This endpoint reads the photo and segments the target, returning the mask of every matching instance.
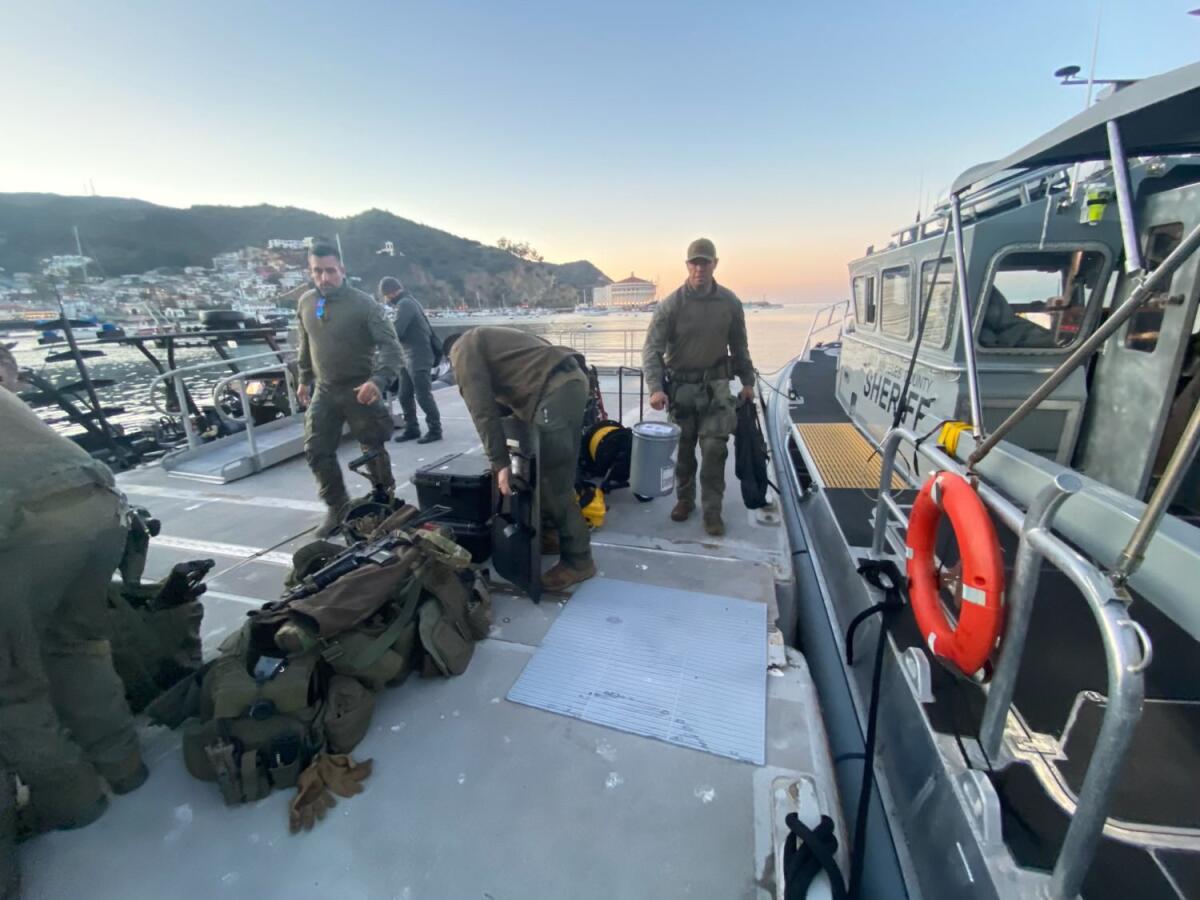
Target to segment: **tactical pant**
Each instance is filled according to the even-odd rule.
[[[394,428],[391,416],[382,400],[365,405],[358,402],[354,386],[339,386],[318,384],[306,414],[305,457],[318,483],[320,498],[329,506],[335,508],[347,502],[348,496],[336,453],[341,438],[343,426],[348,423],[352,435],[358,441],[363,452],[381,451],[368,468],[373,483],[392,489],[395,483],[385,446]]]
[[[45,829],[72,824],[101,800],[98,773],[112,779],[127,779],[141,765],[137,738],[121,681],[114,670],[107,633],[107,587],[122,555],[126,534],[116,494],[100,486],[85,486],[23,504],[20,523],[0,551],[0,736],[0,757],[29,787],[33,826]]]
[[[432,361],[427,365],[419,359],[406,365],[400,370],[398,393],[406,430],[415,431],[419,429],[417,410],[417,403],[425,414],[428,431],[440,434],[441,428],[440,412],[433,396],[431,375]]]
[[[670,395],[670,420],[679,426],[681,430],[675,473],[677,500],[694,503],[696,497],[697,443],[701,452],[700,477],[702,510],[720,513],[723,501],[726,462],[728,453],[728,440],[736,424],[734,399],[726,379],[694,383],[672,383]]]
[[[538,430],[540,477],[540,500],[543,519],[547,520],[558,530],[561,561],[578,569],[591,561],[590,536],[575,495],[575,480],[581,441],[583,416],[588,395],[588,382],[582,372],[573,372],[556,382],[551,381],[535,412],[534,423]]]

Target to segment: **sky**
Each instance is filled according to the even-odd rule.
[[[944,195],[955,175],[976,162],[1001,157],[1083,109],[1085,88],[1058,86],[1051,73],[1069,63],[1088,68],[1099,17],[1098,77],[1141,77],[1200,60],[1200,0],[1054,0],[860,2],[649,0],[490,2],[316,2],[127,0],[119,4],[41,0],[7,6],[0,70],[8,113],[0,146],[0,190],[135,197],[164,204],[292,205],[342,217],[375,207],[482,242],[527,241],[553,263],[587,258],[617,280],[633,272],[669,288],[684,278],[684,248],[697,235],[714,239],[721,261],[716,277],[746,299],[823,302],[846,295],[846,263]]]

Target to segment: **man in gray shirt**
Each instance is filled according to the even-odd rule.
[[[397,442],[415,440],[422,445],[442,439],[440,414],[433,396],[431,370],[437,361],[435,357],[438,346],[430,325],[419,302],[407,292],[401,282],[395,277],[388,276],[381,279],[378,289],[380,295],[392,311],[394,326],[403,351],[404,361],[399,373],[399,397],[404,420],[404,431],[393,440]],[[417,415],[418,402],[426,417],[427,433],[421,436]]]

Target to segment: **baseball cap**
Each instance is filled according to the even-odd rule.
[[[701,258],[713,261],[717,259],[715,247],[712,241],[706,238],[698,238],[690,243],[687,250],[686,260]]]

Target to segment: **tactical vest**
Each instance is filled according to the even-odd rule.
[[[469,570],[470,554],[440,532],[414,531],[382,564],[369,564],[348,573],[321,590],[294,602],[267,604],[221,645],[217,659],[206,669],[198,693],[198,709],[183,725],[183,751],[187,770],[198,779],[217,781],[228,804],[257,800],[276,788],[291,788],[317,752],[348,753],[367,734],[375,702],[374,692],[401,683],[416,666],[427,674],[454,675],[466,670],[476,641],[486,636],[490,625],[490,599],[481,581]],[[326,544],[297,550],[290,582],[298,583],[339,548]]]
[[[140,712],[165,691],[200,668],[202,663],[200,632],[204,609],[198,599],[205,589],[201,582],[213,565],[212,560],[197,560],[176,565],[167,577],[158,582],[143,584],[133,581],[111,582],[108,591],[108,618],[114,668],[123,682],[126,698],[133,712]]]

